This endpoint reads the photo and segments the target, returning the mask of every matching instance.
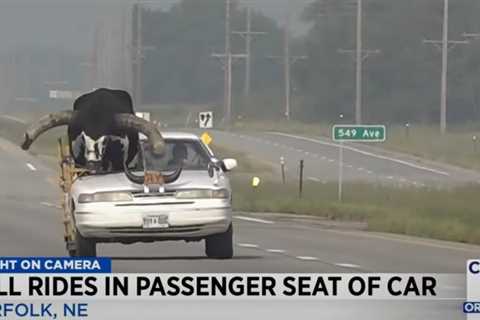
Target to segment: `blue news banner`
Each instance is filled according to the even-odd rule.
[[[25,301],[19,300],[12,302],[0,302],[0,318],[11,319],[17,318],[32,319],[68,319],[89,317],[88,303],[60,303],[36,300],[43,297],[50,298],[60,296],[72,298],[76,296],[87,294],[95,295],[98,291],[95,286],[93,279],[90,275],[103,274],[110,274],[112,270],[112,263],[110,258],[59,258],[37,257],[6,257],[0,259],[0,299],[5,301],[17,297],[25,297]],[[33,291],[37,294],[35,299],[31,299]],[[20,282],[15,280],[21,276]],[[74,275],[68,278],[64,275]]]

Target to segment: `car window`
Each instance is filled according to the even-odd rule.
[[[206,170],[210,161],[210,158],[207,152],[199,141],[193,140],[167,139],[165,140],[166,146],[166,150],[164,156],[158,156],[151,152],[147,143],[143,145],[144,151],[145,165],[147,170],[173,170],[181,166],[186,170]]]

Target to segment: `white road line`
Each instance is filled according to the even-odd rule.
[[[321,160],[326,160],[327,159],[324,155],[323,157],[322,155]],[[480,183],[480,182],[479,181],[479,183]]]
[[[319,260],[318,258],[310,256],[296,256],[297,259],[307,261],[315,261]]]
[[[364,171],[365,169],[360,167],[356,169],[359,171]]]
[[[351,151],[359,153],[363,155],[373,157],[378,159],[385,160],[393,162],[416,169],[426,171],[440,175],[446,176],[450,176],[450,174],[446,172],[424,166],[420,166],[410,162],[406,161],[369,152],[353,147],[347,145],[343,145],[343,148]],[[295,135],[277,132],[268,132],[271,134],[283,136],[303,140],[313,142],[315,143],[338,148],[341,146],[335,143],[327,142],[316,139],[309,138]]]
[[[316,182],[320,182],[320,179],[313,177],[309,177],[306,179],[312,181]]]
[[[278,147],[280,145],[277,143],[272,144],[276,147]]]
[[[369,174],[373,174],[373,171],[368,170],[367,173]]]
[[[347,165],[348,168],[353,168],[353,165]]]
[[[345,268],[360,269],[361,267],[361,266],[353,264],[347,263],[337,263],[334,265],[340,267]]]
[[[32,171],[37,171],[37,169],[30,163],[26,163],[26,166]]]
[[[41,202],[40,204],[47,207],[51,207],[59,209],[61,209],[61,206],[46,202]]]
[[[309,154],[310,156],[310,152],[306,151],[303,153],[308,156]]]
[[[235,219],[251,222],[253,222],[265,224],[274,224],[274,222],[272,221],[256,218],[249,217],[243,216],[234,216]]]
[[[394,178],[393,176],[387,176],[386,179],[391,180],[395,179]]]
[[[255,244],[245,243],[237,243],[237,246],[247,248],[258,248],[259,246]]]
[[[332,163],[336,161],[333,159],[328,159],[328,161]]]
[[[1,115],[2,118],[8,119],[19,123],[25,124],[28,123],[24,120],[13,116],[5,115]]]
[[[279,254],[286,253],[286,250],[278,249],[266,249],[267,252],[272,253],[277,253]]]

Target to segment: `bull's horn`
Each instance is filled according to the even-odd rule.
[[[155,154],[160,155],[164,153],[165,145],[163,138],[159,131],[157,127],[151,123],[134,115],[130,114],[119,114],[115,115],[114,122],[115,126],[119,129],[132,129],[144,134],[144,135],[148,137],[148,142],[151,146],[152,150]]]
[[[128,179],[132,182],[138,184],[144,184],[145,180],[144,176],[138,176],[131,172],[127,165],[124,162],[124,171]],[[165,184],[173,183],[174,182],[179,178],[182,171],[182,167],[180,167],[175,170],[172,174],[168,175],[163,175],[163,177]]]
[[[175,182],[180,176],[181,173],[183,169],[182,167],[178,167],[173,173],[169,175],[163,175],[165,183],[167,184]]]
[[[56,127],[67,125],[69,125],[74,115],[74,111],[63,111],[49,114],[44,116],[30,126],[25,133],[24,138],[25,139],[21,146],[22,150],[28,150],[32,144],[40,135],[49,130]]]

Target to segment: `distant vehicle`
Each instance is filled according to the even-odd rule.
[[[145,184],[136,183],[122,171],[105,174],[80,176],[72,183],[65,202],[73,222],[73,245],[69,250],[69,254],[77,256],[96,256],[96,243],[115,242],[126,244],[172,240],[198,241],[205,240],[205,253],[209,258],[228,259],[233,257],[232,203],[232,192],[228,178],[225,173],[237,167],[237,161],[233,159],[217,160],[210,149],[196,135],[185,133],[162,133],[166,146],[164,155],[160,156],[150,151],[147,144],[142,144],[142,151],[135,167],[131,169],[131,174],[142,176],[142,181],[147,179],[148,172],[161,172],[167,175],[181,165],[183,172],[177,180],[169,184],[161,184],[151,189]]]

